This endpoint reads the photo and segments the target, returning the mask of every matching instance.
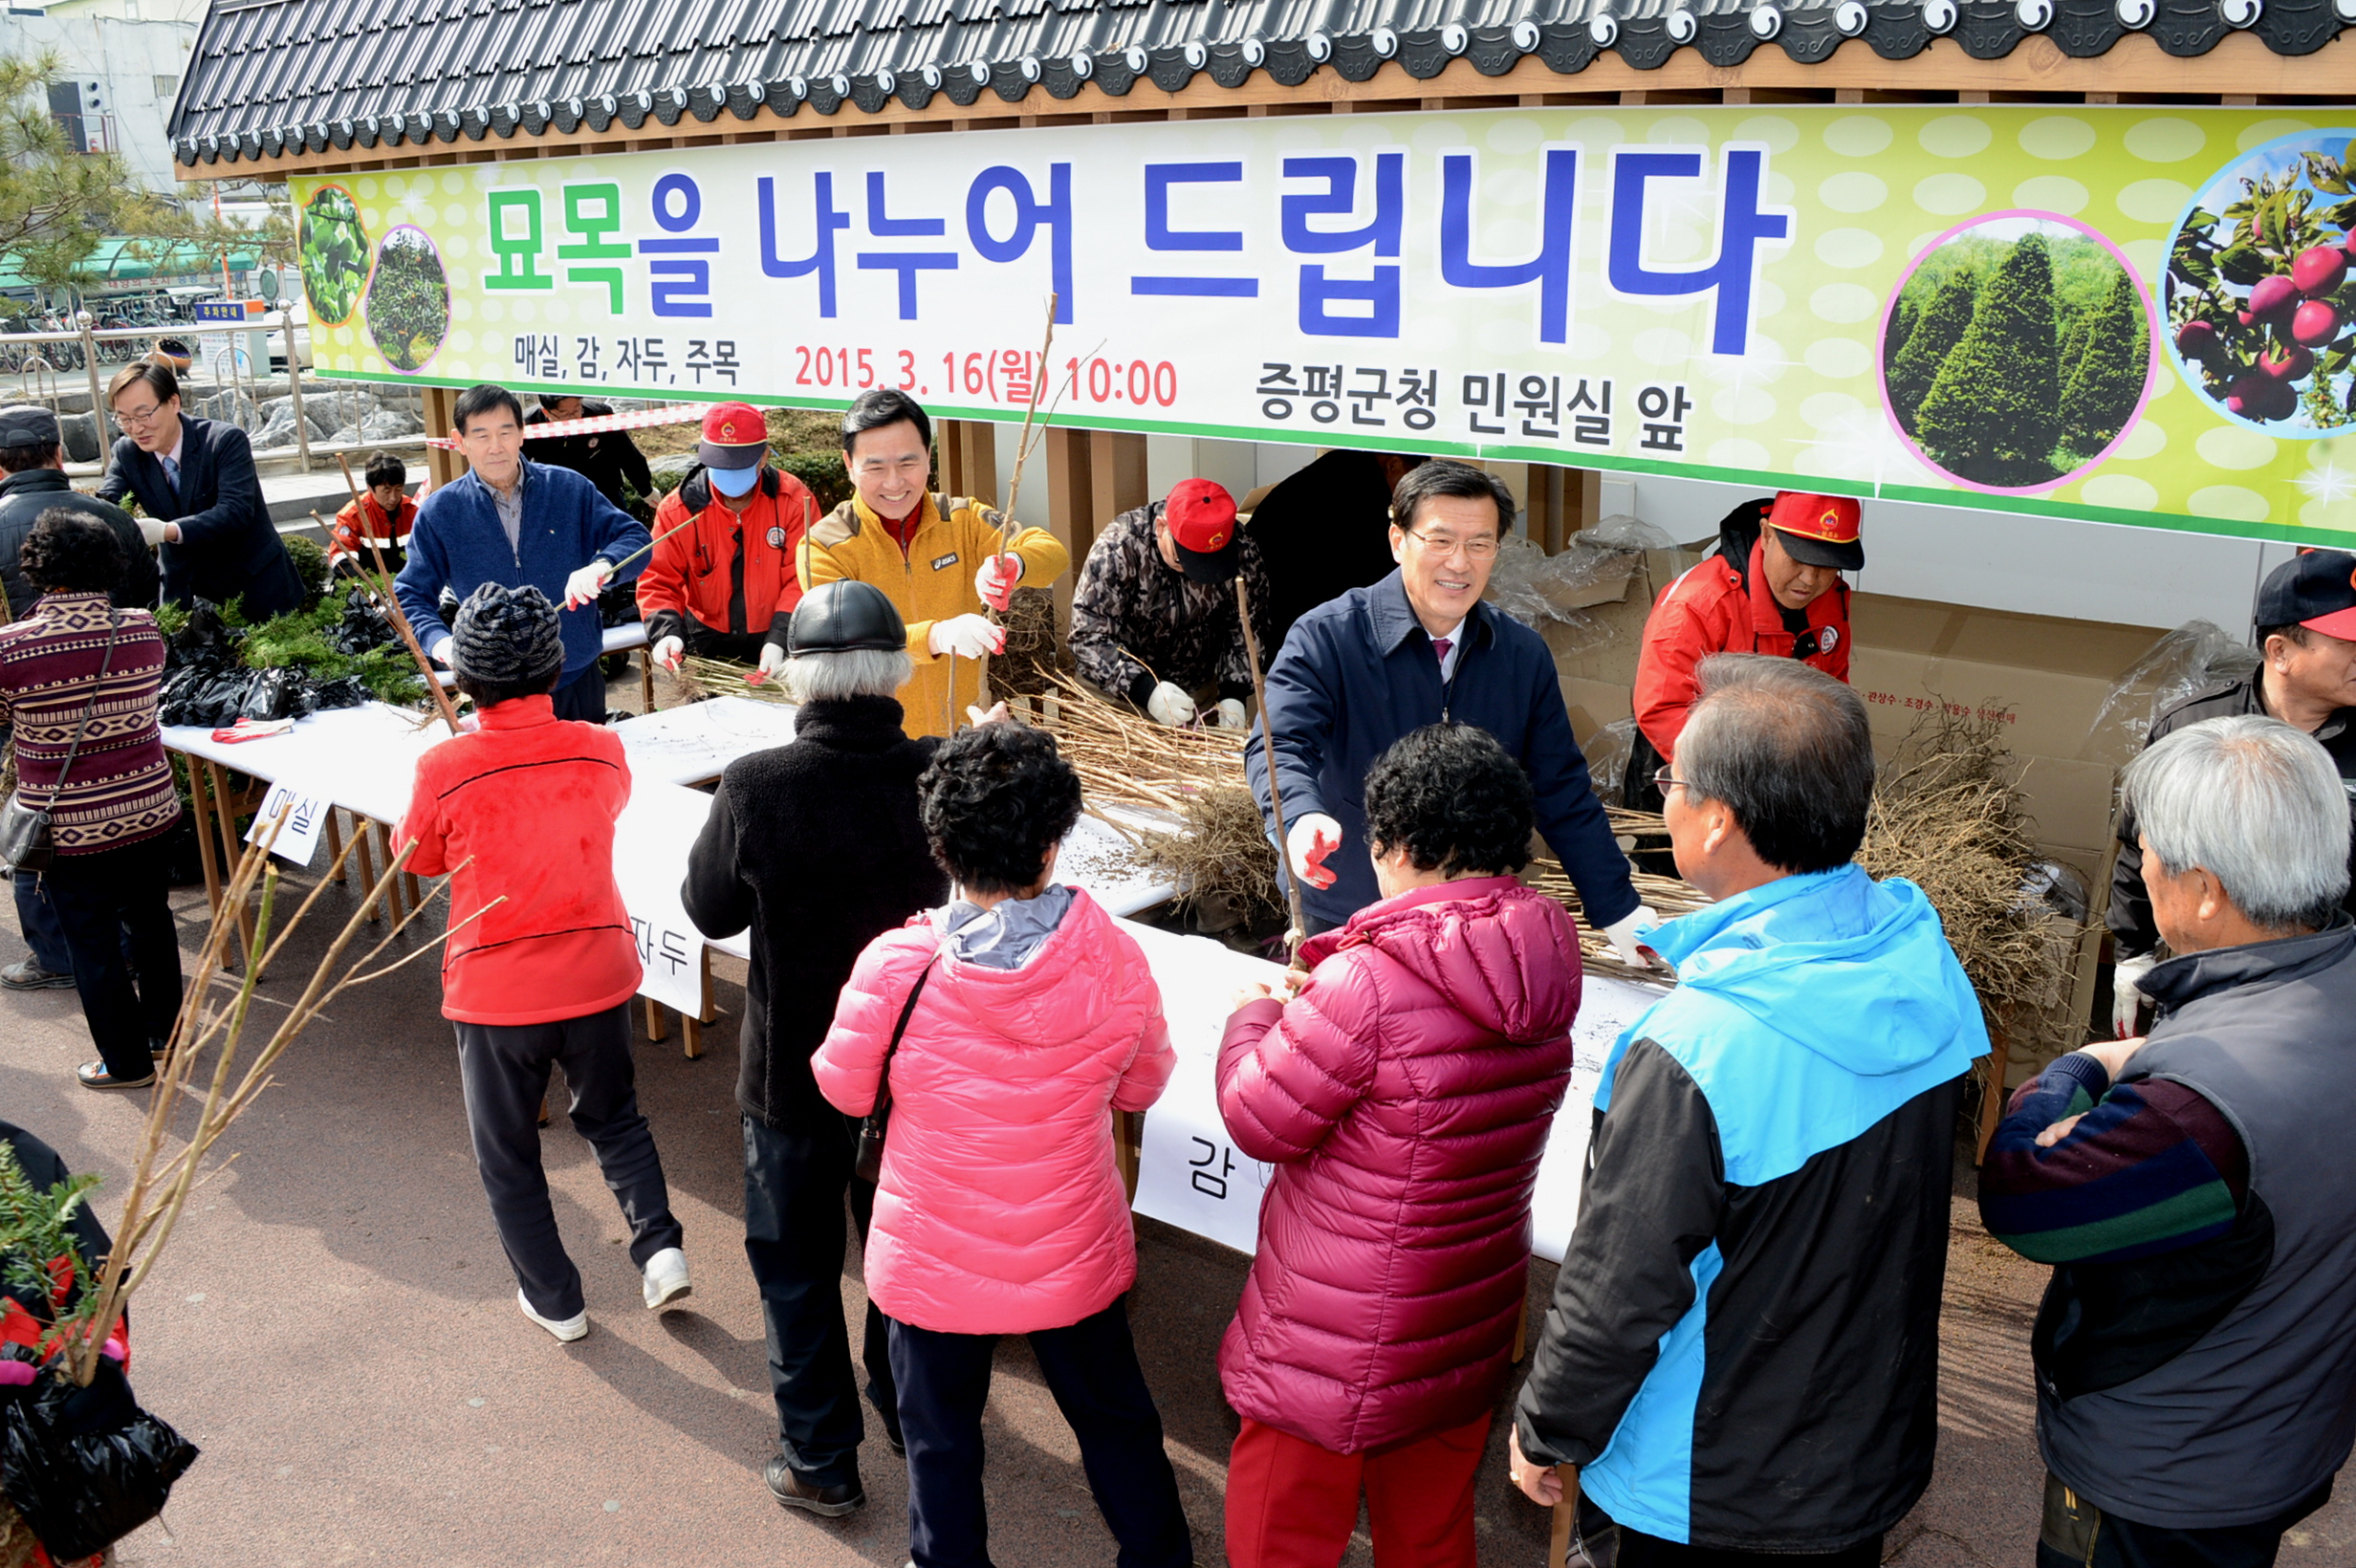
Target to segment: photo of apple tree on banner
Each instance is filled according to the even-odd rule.
[[[2230,167],[2195,196],[2171,243],[2167,282],[2169,321],[2179,364],[2191,384],[2235,420],[2276,435],[2310,438],[2356,425],[2356,282],[2349,281],[2350,245],[2356,242],[2356,192],[2346,162],[2348,137],[2294,136],[2270,143]]]

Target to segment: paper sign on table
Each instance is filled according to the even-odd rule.
[[[691,1018],[701,1016],[705,1006],[702,963],[703,940],[674,904],[666,911],[657,911],[650,917],[633,908],[631,923],[644,972],[639,993]]]
[[[295,865],[308,867],[315,856],[316,845],[332,806],[325,793],[315,793],[299,782],[283,779],[273,783],[245,837],[247,842],[257,843],[270,838],[272,824],[284,810],[287,817],[273,843],[273,853]]]

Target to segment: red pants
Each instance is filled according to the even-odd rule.
[[[1388,1448],[1358,1454],[1341,1454],[1248,1418],[1244,1420],[1231,1458],[1226,1499],[1226,1553],[1231,1568],[1336,1568],[1355,1529],[1362,1487],[1366,1499],[1377,1568],[1472,1568],[1475,1561],[1473,1487],[1492,1420],[1485,1414],[1472,1423]]]

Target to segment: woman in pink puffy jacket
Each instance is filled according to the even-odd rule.
[[[1364,803],[1381,900],[1301,949],[1311,973],[1289,1002],[1254,986],[1239,995],[1216,1063],[1220,1109],[1236,1147],[1277,1167],[1262,1207],[1257,1252],[1218,1360],[1225,1395],[1243,1420],[1229,1470],[1226,1547],[1233,1568],[1334,1568],[1354,1527],[1363,1489],[1381,1568],[1474,1563],[1472,1485],[1524,1303],[1532,1191],[1550,1126],[1568,1081],[1582,977],[1575,926],[1559,904],[1517,883],[1533,827],[1532,787],[1519,765],[1484,730],[1438,724],[1406,735],[1367,773]]]
[[[996,1336],[1024,1333],[1076,1438],[1101,1511],[1119,1544],[1119,1568],[1187,1568],[1191,1542],[1157,1413],[1130,1339],[1124,1298],[1137,1272],[1132,1227],[1114,1156],[1112,1111],[1142,1111],[1158,1100],[1174,1067],[1159,991],[1141,949],[1088,895],[1052,882],[1058,846],[1080,812],[1080,781],[1048,734],[1013,723],[971,728],[944,743],[919,782],[921,815],[934,855],[955,882],[951,903],[873,941],[859,959],[812,1066],[820,1092],[846,1114],[869,1113],[887,1065],[890,1117],[865,1258],[867,1290],[886,1318],[909,1471],[911,1553],[917,1568],[988,1568],[981,1424]]]

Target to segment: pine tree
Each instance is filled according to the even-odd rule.
[[[1979,294],[1969,327],[1937,374],[1919,407],[1915,433],[1927,452],[1949,472],[1978,483],[2004,486],[2036,484],[2055,477],[2051,455],[2060,439],[2060,368],[2050,259],[2044,240],[2033,232],[2019,240]]]
[[[2059,361],[2062,385],[2066,388],[2070,383],[2083,356],[2094,318],[2099,313],[2099,309],[2083,309],[2061,320],[2059,327]]]
[[[1917,410],[1949,354],[1960,340],[1973,316],[1977,279],[1970,268],[1960,268],[1939,286],[1917,315],[1902,345],[1886,343],[1887,391],[1901,425],[1910,434],[1914,432]]]
[[[2090,321],[2083,353],[2066,382],[2062,407],[2064,434],[2072,449],[2091,458],[2115,438],[2135,409],[2147,378],[2149,348],[2147,323],[2142,302],[2129,273],[2120,269],[2100,310],[2085,313]]]
[[[1894,364],[1902,353],[1919,320],[1920,314],[1916,300],[1902,294],[1890,317],[1883,341],[1883,364]]]

